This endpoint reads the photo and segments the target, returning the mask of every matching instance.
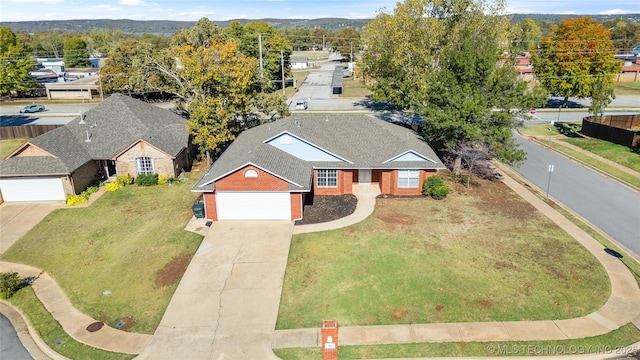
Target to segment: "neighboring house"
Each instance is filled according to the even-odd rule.
[[[297,220],[303,218],[303,205],[310,194],[321,195],[336,195],[351,194],[354,184],[374,184],[378,186],[382,194],[401,195],[420,195],[424,179],[445,168],[432,149],[412,130],[365,115],[300,115],[261,125],[243,132],[218,159],[192,189],[193,192],[202,192],[205,208],[205,217],[210,220],[258,219],[263,220]]]
[[[116,94],[64,126],[32,139],[20,147],[6,159],[0,161],[0,196],[5,201],[36,201],[63,200],[69,195],[80,193],[95,181],[99,172],[111,177],[126,173],[134,177],[141,173],[154,173],[176,177],[184,169],[189,169],[195,152],[191,146],[185,119],[172,112],[120,94]]]
[[[309,67],[308,57],[293,57],[290,59],[291,69],[305,69]]]

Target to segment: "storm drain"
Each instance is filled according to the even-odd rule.
[[[89,332],[95,332],[99,330],[104,326],[104,322],[99,321],[93,323],[88,326],[87,326],[86,330]]]

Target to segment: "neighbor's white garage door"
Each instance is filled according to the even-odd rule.
[[[291,209],[290,194],[281,192],[272,192],[268,193],[262,192],[218,192],[216,195],[216,207],[219,220],[291,220]]]
[[[4,201],[8,202],[31,201],[42,201],[65,200],[65,195],[61,177],[54,177],[52,178],[18,178],[0,179],[0,189]]]

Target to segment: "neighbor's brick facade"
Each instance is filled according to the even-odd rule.
[[[73,188],[74,186],[73,194],[78,194],[85,190],[89,186],[93,185],[96,180],[96,175],[98,171],[98,163],[95,161],[90,161],[85,164],[72,173],[71,176],[73,180]],[[67,181],[63,180],[63,182],[65,189],[65,193],[72,194],[67,192]]]
[[[128,149],[117,156],[115,160],[118,174],[122,174],[129,173],[132,177],[137,177],[136,158],[145,157],[153,158],[154,172],[160,175],[167,175],[174,178],[180,172],[176,173],[183,167],[177,164],[179,166],[174,166],[174,159],[163,152],[143,141],[139,141]],[[180,157],[184,160],[184,156]]]

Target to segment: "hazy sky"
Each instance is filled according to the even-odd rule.
[[[373,18],[377,11],[384,8],[391,12],[396,2],[392,0],[238,0],[231,1],[223,0],[200,1],[196,0],[117,0],[110,1],[102,0],[91,1],[86,0],[0,0],[0,21],[54,20],[107,18],[112,19],[157,20],[179,20],[194,21],[206,16],[211,20],[223,20],[241,18],[253,19],[264,18],[315,18],[326,17]],[[507,0],[507,8],[509,13],[598,14],[640,13],[640,0]]]

